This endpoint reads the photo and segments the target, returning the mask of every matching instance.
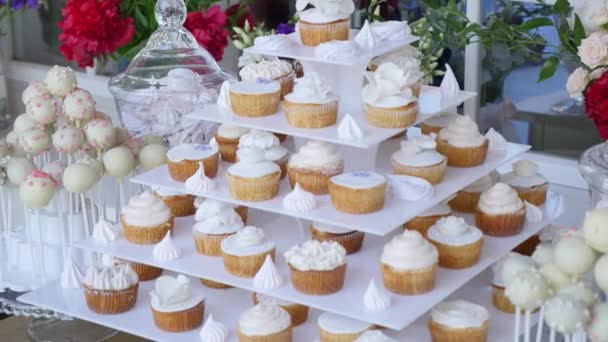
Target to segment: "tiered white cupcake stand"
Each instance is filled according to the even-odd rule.
[[[284,210],[281,199],[291,191],[287,179],[282,182],[279,195],[272,200],[252,203],[235,200],[229,193],[225,164],[221,164],[218,176],[214,180],[216,188],[205,197],[252,208],[248,224],[263,228],[268,238],[277,244],[277,268],[286,281],[281,288],[269,290],[255,288],[251,279],[235,277],[225,272],[221,258],[203,256],[196,252],[191,231],[194,221],[193,217],[177,218],[174,233],[174,243],[184,252],[181,258],[168,262],[159,262],[153,258],[152,246],[134,245],[123,239],[104,246],[90,239],[79,243],[75,246],[85,250],[110,254],[120,258],[156,266],[171,271],[233,285],[235,289],[215,290],[196,283],[195,288],[206,295],[206,314],[210,313],[230,329],[230,341],[237,341],[235,330],[240,313],[252,306],[252,291],[307,305],[312,309],[308,321],[294,330],[294,341],[309,342],[319,339],[316,318],[322,310],[388,327],[386,334],[402,341],[431,341],[426,325],[429,317],[425,313],[438,303],[448,298],[467,299],[485,306],[491,313],[489,341],[513,340],[512,316],[495,310],[491,304],[490,275],[488,268],[517,245],[539,231],[559,215],[561,199],[559,195],[551,193],[547,203],[542,209],[545,215],[542,222],[528,223],[521,234],[511,237],[485,237],[481,261],[473,267],[460,270],[439,269],[435,289],[427,294],[415,296],[399,296],[391,293],[392,305],[383,312],[370,312],[364,307],[363,296],[371,279],[382,285],[379,260],[384,243],[401,230],[402,224],[447,198],[454,193],[528,150],[529,146],[508,143],[505,150],[492,150],[483,165],[467,169],[448,168],[444,182],[434,187],[434,193],[428,198],[415,202],[407,202],[389,194],[384,210],[366,215],[352,215],[335,211],[327,194],[317,197],[317,207],[310,212],[298,213]],[[363,83],[362,72],[373,57],[402,47],[412,41],[384,45],[380,50],[365,51],[355,60],[337,63],[317,59],[312,48],[299,45],[279,53],[252,48],[251,52],[293,58],[303,61],[305,73],[314,69],[330,81],[341,98],[339,121],[348,111],[364,131],[364,138],[356,140],[340,140],[336,126],[319,129],[301,129],[289,126],[283,112],[263,118],[243,118],[212,104],[188,116],[192,119],[230,124],[286,134],[295,138],[297,146],[302,138],[327,141],[344,147],[346,170],[374,170],[387,174],[392,172],[385,167],[379,167],[390,153],[385,145],[376,156],[380,144],[406,129],[380,129],[367,125],[361,109],[360,91]],[[290,247],[309,238],[308,219],[366,232],[367,236],[362,250],[348,257],[348,269],[344,288],[335,294],[324,296],[310,296],[297,292],[289,282],[290,271],[281,255]],[[21,296],[20,300],[157,341],[197,341],[199,332],[169,333],[161,331],[154,325],[147,294],[153,286],[153,282],[141,283],[137,307],[125,313],[116,315],[98,315],[87,309],[82,290],[63,290],[58,282]],[[421,113],[419,122],[429,118],[472,97],[474,93],[462,92],[449,103],[442,102],[439,88],[424,86],[420,100]],[[135,183],[187,192],[183,183],[172,181],[165,166],[132,178]]]

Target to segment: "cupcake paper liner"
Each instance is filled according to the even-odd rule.
[[[534,252],[536,248],[540,243],[540,237],[538,234],[534,235],[533,235],[513,249],[513,251],[524,255],[531,256]]]
[[[156,194],[167,206],[170,210],[174,217],[182,217],[187,216],[194,215],[195,211],[194,203],[195,197],[191,195],[163,196]]]
[[[437,248],[439,255],[439,266],[452,269],[458,269],[470,267],[476,264],[480,260],[483,243],[483,237],[473,243],[457,246],[445,244],[431,239],[428,240]]]
[[[259,117],[268,116],[276,113],[278,110],[281,97],[281,89],[273,93],[263,94],[241,94],[230,91],[230,97],[232,109],[235,114],[246,117]]]
[[[324,42],[336,40],[349,40],[350,22],[350,18],[344,19],[328,23],[319,24],[311,23],[301,20],[298,23],[300,32],[300,36],[303,44],[309,46],[316,46]]]
[[[292,323],[294,327],[302,324],[307,321],[309,309],[309,307],[300,304],[295,303],[287,305],[280,305],[280,307],[287,311],[291,317]],[[255,292],[253,295],[253,303],[257,305],[259,301]]]
[[[476,226],[483,231],[484,234],[492,236],[513,236],[519,234],[524,228],[526,217],[526,211],[524,206],[518,212],[509,214],[491,215],[483,213],[478,207],[475,212],[475,216]]]
[[[354,189],[339,185],[328,180],[328,186],[332,203],[337,210],[348,213],[355,214],[360,214],[369,213],[383,209],[385,199],[386,183],[379,186],[366,189]]]
[[[465,213],[474,213],[480,198],[481,193],[477,192],[476,193],[470,192],[466,192],[461,190],[456,193],[456,196],[448,202],[448,204],[452,210]]]
[[[330,178],[343,172],[343,166],[334,173],[325,173],[321,171],[290,167],[288,165],[287,170],[291,187],[294,188],[296,183],[297,183],[305,190],[313,193],[317,195],[325,194],[329,193],[328,184]]]
[[[529,188],[527,188],[512,186],[516,191],[521,199],[528,202],[533,205],[538,206],[545,204],[547,197],[548,188],[548,184],[546,183],[541,185]]]
[[[505,288],[496,286],[497,285],[492,285],[492,301],[494,306],[502,312],[514,314],[515,312],[515,307],[508,298],[505,293]]]
[[[240,329],[237,329],[238,339],[239,337],[239,342],[292,342],[293,328],[291,324],[290,326],[282,331],[270,335],[262,336],[249,336],[242,333]]]
[[[288,94],[289,94],[293,91],[295,75],[295,71],[291,73],[274,80],[279,82],[281,86],[281,101]]]
[[[232,288],[234,287],[223,283],[217,282],[211,280],[205,279],[200,278],[200,282],[204,285],[209,288],[216,289],[227,289]]]
[[[197,305],[189,309],[175,312],[164,312],[156,311],[153,307],[152,309],[154,321],[157,327],[162,330],[170,332],[181,332],[193,330],[201,325],[204,317],[204,300]]]
[[[417,295],[429,292],[434,288],[437,266],[435,265],[421,269],[415,270],[398,270],[386,264],[382,263],[382,273],[385,287],[392,292],[404,295]]]
[[[301,271],[290,265],[292,283],[295,289],[303,293],[313,295],[325,295],[337,292],[343,287],[347,268],[346,264],[345,264],[332,270],[322,271]]]
[[[365,234],[357,231],[344,234],[334,234],[320,231],[311,226],[311,232],[313,239],[320,241],[334,241],[338,243],[343,246],[348,254],[354,253],[360,250],[362,246],[364,239]]]
[[[443,159],[445,160],[440,163],[433,165],[422,167],[409,166],[401,164],[395,160],[391,160],[392,166],[395,174],[401,175],[405,175],[415,177],[422,178],[434,185],[441,183],[444,178],[445,173],[447,165],[447,159]]]
[[[198,160],[183,160],[178,162],[168,161],[168,167],[171,178],[179,182],[185,182],[189,178],[195,174],[199,167],[199,162],[202,162],[204,167],[205,175],[210,178],[213,178],[217,175],[219,166],[219,153],[215,153],[210,157]]]
[[[157,278],[162,274],[163,270],[164,269],[160,268],[140,263],[133,262],[128,260],[127,262],[138,276],[139,281],[146,281],[153,280]]]
[[[135,306],[137,298],[139,284],[136,284],[126,289],[120,290],[96,290],[84,284],[85,299],[90,310],[100,314],[116,314],[126,312]]]
[[[321,128],[334,125],[337,121],[338,105],[338,101],[336,100],[326,104],[312,104],[294,103],[284,100],[283,102],[283,106],[289,124],[295,127],[302,128]]]
[[[355,340],[365,332],[365,331],[358,333],[347,334],[347,333],[342,334],[336,333],[332,333],[321,328],[320,327],[320,332],[321,342],[351,342]]]
[[[239,139],[231,139],[222,137],[216,133],[215,138],[218,144],[219,152],[221,156],[222,160],[232,163],[236,162],[236,153],[238,149]]]
[[[433,126],[430,125],[423,122],[419,124],[421,125],[420,126],[422,134],[429,135],[432,133],[439,134],[439,133],[443,127]]]
[[[427,232],[429,228],[442,218],[450,216],[449,214],[445,215],[423,216],[418,216],[404,224],[404,229],[416,230],[425,237],[427,236]]]
[[[452,328],[436,322],[431,319],[428,325],[433,342],[483,342],[487,341],[488,331],[488,321],[484,322],[481,327],[459,328]]]
[[[229,186],[232,196],[236,199],[244,201],[262,201],[270,199],[274,197],[278,194],[279,189],[280,173],[276,173],[256,178],[246,178],[233,175],[229,173]]]
[[[193,229],[193,236],[196,247],[196,249],[199,254],[210,256],[221,256],[221,244],[224,239],[235,233],[221,234],[209,234],[201,233]]]
[[[485,160],[487,155],[489,144],[489,142],[487,138],[482,145],[477,147],[456,147],[451,145],[446,141],[441,139],[437,139],[437,151],[446,156],[448,160],[448,166],[455,167],[471,167],[481,165]]]
[[[365,103],[364,108],[366,114],[367,120],[370,125],[382,128],[407,128],[414,124],[417,118],[419,112],[417,103],[415,102],[405,106],[394,108],[382,108],[373,106]]]
[[[274,261],[275,257],[275,248],[272,248],[272,250],[262,253],[254,255],[244,256],[233,255],[222,251],[223,260],[225,269],[231,274],[240,277],[253,278],[262,266],[267,255],[271,256]]]
[[[131,225],[127,223],[124,219],[123,215],[121,215],[120,218],[123,228],[124,235],[127,240],[135,244],[140,244],[145,245],[154,244],[159,242],[166,236],[167,232],[173,229],[174,223],[174,218],[172,215],[167,223],[153,227],[140,227]]]

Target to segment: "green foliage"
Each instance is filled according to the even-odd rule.
[[[386,0],[372,0],[369,5],[367,9],[367,19],[370,23],[375,22],[379,22],[384,21],[384,19],[381,15],[381,7],[382,3],[386,2]]]
[[[252,46],[254,41],[256,37],[267,35],[274,34],[274,31],[265,31],[263,28],[265,24],[262,23],[254,28],[251,28],[247,20],[243,28],[237,26],[231,27],[234,32],[233,41],[234,46],[238,49],[242,50]]]

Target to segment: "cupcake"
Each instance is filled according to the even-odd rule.
[[[406,73],[393,63],[386,63],[379,66],[375,72],[366,72],[365,75],[369,83],[362,88],[362,95],[364,104],[364,108],[368,123],[373,126],[384,128],[406,128],[414,124],[418,115],[418,98],[412,94],[412,81]]]
[[[87,271],[83,281],[85,297],[89,309],[100,314],[115,314],[125,312],[134,307],[136,303],[139,284],[139,280],[137,275],[128,264],[123,263],[119,263],[101,267],[90,266]]]
[[[446,113],[441,113],[426,120],[420,123],[420,127],[423,134],[429,134],[434,133],[438,134],[441,130],[449,125],[461,115],[456,113],[444,112]]]
[[[221,243],[221,255],[222,253],[225,268],[228,272],[236,276],[252,278],[262,266],[267,255],[270,255],[274,260],[275,252],[275,244],[265,239],[264,232],[259,228],[248,226],[237,232],[237,233],[226,238]]]
[[[287,164],[287,171],[291,186],[294,187],[296,183],[306,190],[315,194],[325,194],[329,192],[328,185],[328,181],[331,177],[342,173],[344,168],[343,155],[334,146],[328,143],[319,141],[309,140],[306,144],[301,147],[299,151],[291,156]]]
[[[129,264],[133,270],[137,275],[140,281],[147,281],[155,279],[161,276],[164,269],[141,263],[138,263],[130,261],[124,261]]]
[[[193,215],[195,213],[194,202],[194,196],[187,194],[185,194],[167,189],[167,188],[158,187],[154,190],[154,194],[164,202],[166,206],[170,209],[171,213],[174,217],[181,217]]]
[[[396,236],[384,246],[383,252],[381,257],[382,273],[385,287],[394,293],[406,295],[416,295],[428,292],[434,288],[436,271],[439,257],[436,247],[424,239],[420,233],[416,231],[405,230],[403,233]]]
[[[237,155],[240,161],[228,168],[228,174],[229,188],[232,195],[235,199],[246,201],[261,201],[268,200],[274,197],[278,194],[281,174],[281,168],[276,164],[265,159],[263,150],[251,147],[249,148],[242,148],[238,150]]]
[[[154,289],[149,293],[151,298],[150,305],[156,326],[162,330],[170,332],[181,332],[193,330],[202,324],[204,313],[204,307],[205,299],[203,295],[199,295],[193,294],[190,286],[190,279],[180,274],[176,278],[169,276],[162,276],[156,280]]]
[[[491,173],[481,178],[469,185],[458,191],[456,194],[448,203],[452,210],[465,213],[474,213],[480,198],[481,193],[489,189],[498,181],[500,174],[493,170]]]
[[[164,238],[168,231],[173,229],[174,218],[166,204],[150,192],[146,191],[139,195],[132,197],[129,201],[128,205],[122,208],[120,218],[123,228],[125,238],[129,241],[136,244],[154,244],[159,242]]]
[[[332,202],[335,208],[339,211],[354,214],[360,214],[369,213],[383,209],[387,183],[386,178],[382,175],[372,172],[352,172],[334,176],[329,179],[328,186]]]
[[[194,204],[197,209],[195,216],[195,221],[202,221],[217,214],[218,213],[227,208],[232,208],[238,213],[242,220],[245,225],[247,223],[248,215],[248,208],[244,206],[238,206],[223,202],[211,199],[206,199],[202,197],[197,197]]]
[[[475,218],[476,224],[486,235],[497,236],[511,236],[519,234],[524,227],[526,216],[526,209],[524,203],[518,196],[517,192],[507,185],[503,183],[497,183],[491,188],[482,193],[475,212]]]
[[[238,321],[237,331],[239,342],[291,342],[293,326],[290,315],[287,311],[276,305],[269,305],[260,303],[242,313]]]
[[[281,98],[281,86],[280,82],[259,78],[257,80],[247,81],[243,81],[231,84],[229,90],[231,106],[234,113],[240,116],[249,117],[259,117],[268,116],[274,114],[278,111]]]
[[[332,225],[316,222],[312,222],[310,228],[313,239],[321,242],[326,241],[333,241],[338,243],[345,249],[347,254],[355,253],[361,249],[365,234],[361,232]]]
[[[294,288],[298,291],[306,294],[315,295],[324,295],[334,293],[340,290],[343,286],[346,273],[346,251],[338,242],[328,241],[320,242],[315,240],[311,240],[299,245],[297,245],[288,250],[284,255],[291,270],[291,277]]]
[[[238,148],[245,148],[252,147],[261,149],[264,153],[264,158],[269,161],[273,162],[280,166],[281,170],[281,180],[286,176],[286,166],[288,159],[288,151],[280,143],[280,138],[274,134],[266,131],[256,130],[252,130],[240,138]]]
[[[336,124],[338,109],[338,98],[332,91],[331,87],[315,72],[310,72],[305,76],[298,79],[292,92],[285,96],[283,107],[290,125],[301,128],[320,128],[330,126]]]
[[[481,256],[483,241],[483,234],[479,229],[470,225],[462,218],[454,216],[451,216],[441,219],[427,231],[427,235],[430,242],[436,247],[439,254],[439,266],[454,269],[466,268],[472,266],[478,262]]]
[[[316,46],[324,42],[336,40],[349,40],[350,26],[350,17],[355,9],[354,4],[352,0],[341,0],[332,2],[320,1],[314,2],[314,7],[306,9],[309,1],[301,1],[296,3],[296,9],[299,13],[298,29],[302,43],[308,46]]]
[[[433,225],[439,220],[452,214],[451,208],[445,203],[441,203],[417,216],[403,225],[404,229],[415,230],[425,237],[429,228]]]
[[[368,67],[370,71],[376,71],[380,65],[387,63],[394,63],[408,75],[414,96],[419,97],[421,92],[424,74],[421,70],[420,59],[420,52],[415,48],[409,45],[405,46],[405,47],[375,58],[371,61]],[[371,30],[376,31],[377,26],[385,23],[374,23]],[[400,21],[399,26],[404,25]]]
[[[447,158],[443,155],[436,151],[436,147],[435,136],[421,135],[401,142],[401,148],[391,156],[391,161],[393,169],[396,174],[422,178],[428,181],[432,184],[438,184],[443,180],[447,164]]]
[[[193,226],[193,236],[196,246],[197,251],[201,254],[211,256],[221,256],[221,244],[223,240],[229,236],[234,234],[244,227],[242,219],[235,209],[228,206],[220,211],[206,214],[204,218],[199,217],[198,213],[203,213],[210,210],[209,206],[201,206],[197,212],[197,219],[201,219]]]
[[[292,323],[294,327],[304,323],[308,317],[309,308],[303,305],[282,300],[272,297],[264,295],[257,293],[253,293],[253,301],[255,305],[261,303],[267,305],[272,305],[279,306],[289,313],[291,317]]]
[[[320,315],[317,322],[320,330],[321,342],[340,342],[353,341],[367,331],[373,329],[373,325],[367,322],[360,321],[325,312]]]
[[[480,165],[485,161],[489,145],[489,141],[480,133],[477,125],[470,117],[465,115],[457,118],[445,128],[441,129],[437,141],[437,150],[442,154],[446,156],[448,160],[448,166],[457,167],[471,167]]]
[[[387,336],[382,332],[378,330],[368,330],[362,334],[356,339],[352,342],[398,342],[397,340]]]
[[[488,311],[482,306],[461,300],[443,302],[437,305],[431,312],[431,318],[429,322],[429,329],[433,342],[484,342],[487,340],[489,315]]]
[[[169,172],[172,178],[179,182],[183,182],[195,174],[199,167],[199,163],[202,162],[204,166],[205,175],[213,179],[217,175],[219,164],[219,155],[217,146],[200,144],[181,144],[170,149],[167,153],[167,159]]]
[[[532,161],[528,160],[520,160],[513,163],[512,167],[513,171],[502,176],[501,181],[509,185],[516,190],[521,199],[528,202],[533,205],[537,206],[542,205],[546,202],[548,187],[547,179],[538,172],[538,165]]]
[[[279,59],[272,60],[263,60],[256,63],[250,63],[246,65],[240,70],[239,75],[243,81],[255,81],[260,78],[279,82],[281,87],[281,100],[286,95],[292,92],[294,85],[295,73],[292,64],[286,61]]]
[[[233,163],[236,162],[236,154],[240,138],[245,134],[249,132],[249,129],[231,125],[223,124],[219,126],[216,135],[215,133],[215,138],[218,144],[219,150],[222,160]]]

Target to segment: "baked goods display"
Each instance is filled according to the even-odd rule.
[[[89,267],[83,280],[84,292],[88,308],[95,312],[102,314],[115,314],[124,312],[130,310],[135,306],[138,293],[139,279],[137,275],[128,264],[123,263],[112,265],[103,265],[99,267],[92,265]]]
[[[475,218],[476,224],[485,234],[493,236],[510,236],[520,233],[524,226],[526,217],[526,209],[524,203],[513,188],[503,183],[498,183],[493,186],[481,194],[475,212]]]
[[[422,178],[428,181],[432,184],[439,184],[443,179],[445,174],[447,163],[447,158],[443,155],[436,151],[436,135],[421,135],[401,142],[401,146],[400,150],[394,153],[391,158],[392,167],[395,173]]]
[[[489,145],[489,141],[479,131],[477,124],[469,116],[460,116],[440,130],[437,141],[437,150],[448,158],[448,166],[459,167],[470,167],[479,165],[483,163],[487,155]]]
[[[132,197],[129,201],[128,205],[122,208],[120,217],[123,228],[125,238],[131,242],[138,244],[152,244],[160,242],[173,227],[174,217],[165,203],[155,196],[149,190],[139,195]]]
[[[483,233],[476,227],[471,226],[462,218],[452,216],[440,219],[428,229],[426,235],[431,243],[436,247],[439,255],[439,266],[449,268],[464,268],[469,267],[477,263],[481,257],[483,242]]]
[[[271,241],[267,240],[262,229],[252,226],[248,226],[222,240],[221,245],[221,253],[226,271],[236,276],[253,278],[264,263],[267,255],[275,258],[275,244]]]
[[[325,142],[310,140],[300,148],[298,152],[293,154],[289,159],[287,166],[287,171],[292,188],[297,183],[304,189],[315,194],[324,194],[329,192],[328,186],[328,182],[331,177],[342,173],[344,169],[344,163],[342,154],[333,146]]]
[[[538,171],[538,165],[532,161],[528,160],[519,160],[512,164],[513,171],[506,174],[501,177],[501,181],[509,185],[515,189],[521,198],[523,200],[537,206],[545,203],[548,189],[548,181]]]
[[[486,342],[489,330],[489,313],[485,307],[461,300],[443,302],[433,308],[429,322],[429,329],[433,342],[445,342],[449,341],[464,342]]]
[[[181,332],[195,329],[203,323],[205,296],[193,294],[190,288],[190,279],[182,275],[176,277],[168,276],[163,276],[155,280],[154,290],[150,291],[150,305],[156,326],[163,330],[173,332]]]
[[[312,72],[296,80],[292,91],[286,95],[283,105],[289,124],[295,127],[304,128],[320,128],[330,126],[335,124],[337,120],[338,108],[338,100],[337,96],[333,94],[329,85],[323,80],[319,74]]]

